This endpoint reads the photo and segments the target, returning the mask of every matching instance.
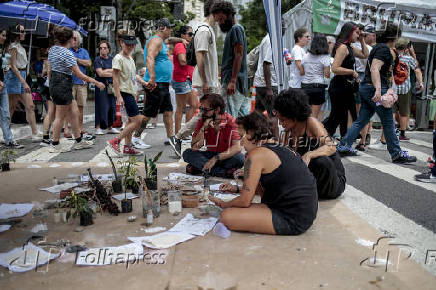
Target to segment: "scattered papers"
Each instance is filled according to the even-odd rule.
[[[94,248],[83,251],[78,252],[78,256],[76,261],[76,265],[89,266],[99,266],[116,264],[139,260],[143,253],[143,246],[139,243],[133,243],[117,247],[110,247]]]
[[[179,232],[166,232],[160,233],[155,235],[142,237],[128,237],[128,239],[136,243],[141,243],[145,246],[155,249],[162,249],[171,247],[179,243],[181,243],[191,239],[195,238],[195,236],[187,233]]]
[[[219,184],[214,184],[210,185],[210,191],[220,191],[220,186],[225,183],[217,183]],[[237,185],[235,181],[231,180],[233,181],[229,182],[233,185]]]
[[[12,218],[21,217],[29,213],[32,209],[34,205],[32,203],[16,204],[7,204],[3,203],[5,204],[0,204],[0,219],[7,219]]]
[[[203,236],[213,228],[217,221],[217,218],[212,217],[204,219],[195,218],[191,213],[187,213],[185,217],[178,222],[174,227],[169,230],[169,232],[180,232],[198,236]]]
[[[94,174],[93,177],[95,179],[97,179],[101,181],[108,181],[115,180],[114,174]],[[88,174],[84,174],[80,176],[81,181],[83,182],[87,182],[91,179],[90,178]]]
[[[51,168],[54,168],[61,167],[61,165],[56,163],[54,163],[48,166]]]
[[[40,167],[42,166],[33,164],[31,166],[30,164],[27,168],[31,169],[42,168]]]
[[[60,253],[51,253],[47,252],[42,248],[35,246],[30,242],[23,247],[18,247],[8,252],[4,253],[0,253],[0,265],[7,268],[13,272],[24,272],[32,270],[42,265],[47,264],[51,260],[59,257]]]
[[[72,162],[71,166],[76,167],[82,166],[84,163],[85,162]]]
[[[166,166],[172,168],[176,168],[180,166],[180,164],[178,163],[170,163]]]
[[[39,224],[38,224],[34,226],[31,230],[31,232],[36,233],[37,233],[41,231],[47,231],[48,229],[47,225],[45,224],[41,224],[43,223]]]
[[[354,240],[357,241],[355,242],[363,246],[368,247],[373,247],[374,243],[371,241],[359,238],[359,239]]]
[[[174,172],[176,173],[171,173],[166,177],[162,179],[171,182],[189,182],[194,183],[199,182],[204,178],[201,176],[188,175],[186,174],[180,173]]]
[[[78,183],[65,183],[57,185],[55,185],[50,187],[42,188],[38,189],[42,191],[47,191],[54,194],[58,194],[63,190],[67,190],[75,187],[79,185]]]
[[[222,200],[222,201],[226,202],[230,201],[239,196],[239,194],[220,193],[219,192],[214,194],[215,197]]]
[[[109,165],[109,164],[105,162],[101,162],[96,165],[99,167],[108,167]]]
[[[9,230],[11,227],[11,225],[0,225],[0,232],[3,232]]]
[[[125,194],[124,193],[112,196],[115,199],[119,201],[121,201],[125,199],[125,197],[128,199],[134,199],[139,197],[139,196],[130,192],[129,192]]]
[[[141,228],[141,230],[142,230],[146,233],[154,233],[166,230],[166,227],[154,227],[150,228],[146,228],[146,229]]]

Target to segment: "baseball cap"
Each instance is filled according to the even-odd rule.
[[[121,39],[124,43],[128,45],[132,45],[137,44],[137,41],[135,36],[131,35],[123,35],[122,34]]]
[[[155,27],[156,29],[160,27],[174,27],[175,25],[176,24],[171,24],[168,18],[162,18],[158,20],[155,23]]]
[[[374,26],[368,26],[366,27],[365,27],[364,31],[367,33],[375,33],[376,31]]]

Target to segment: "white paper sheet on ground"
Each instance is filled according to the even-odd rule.
[[[61,165],[56,163],[51,164],[49,166],[50,168],[54,168],[61,167]]]
[[[50,192],[54,194],[58,194],[63,190],[65,190],[70,189],[79,185],[78,183],[65,183],[57,185],[55,185],[50,187],[42,188],[38,189],[42,191],[46,191]]]
[[[34,205],[32,203],[14,204],[10,204],[2,203],[4,204],[0,204],[0,219],[7,219],[12,218],[21,217],[29,213],[32,209]]]
[[[0,265],[7,268],[13,272],[24,272],[32,270],[38,267],[47,263],[51,260],[59,257],[60,253],[50,253],[46,251],[42,248],[36,246],[29,242],[25,247],[18,247],[8,252],[4,253],[0,253]]]
[[[105,162],[101,162],[96,165],[99,167],[109,167],[109,164]]]
[[[120,201],[124,200],[125,196],[128,199],[134,199],[139,197],[139,196],[130,192],[128,192],[127,194],[126,192],[126,196],[124,193],[112,196],[113,198],[118,200]]]
[[[79,252],[77,258],[76,265],[89,266],[99,266],[115,264],[124,263],[128,261],[135,261],[139,259],[143,253],[143,246],[139,243],[133,243],[117,247],[112,247],[92,248],[85,251]]]
[[[176,168],[180,166],[180,164],[178,163],[170,163],[166,166],[172,168]]]
[[[40,167],[42,166],[33,164],[31,165],[30,165],[26,168],[33,169],[42,168]]]
[[[47,224],[43,224],[42,223],[35,225],[31,230],[31,232],[36,233],[37,233],[41,231],[47,231],[48,229]]]
[[[76,167],[82,166],[84,163],[85,162],[73,162],[72,161],[71,166]]]
[[[214,194],[215,197],[220,199],[224,201],[225,202],[226,202],[230,201],[239,196],[239,194],[235,194],[225,193],[218,192]]]
[[[217,184],[213,184],[209,186],[211,192],[212,191],[220,191],[220,186],[225,183],[219,183]],[[233,185],[236,185],[236,183],[233,179],[230,183]]]
[[[132,241],[137,243],[141,243],[145,246],[155,249],[162,249],[171,247],[179,243],[181,243],[191,239],[196,237],[195,236],[187,233],[179,232],[164,232],[154,235],[150,236],[138,237],[128,237],[128,239]]]
[[[166,177],[162,179],[165,180],[170,181],[187,182],[198,182],[202,180],[204,178],[201,176],[197,176],[191,175],[175,172],[171,173],[168,173],[170,174]]]
[[[187,213],[185,217],[180,220],[176,225],[169,230],[169,232],[180,232],[198,236],[203,236],[213,228],[217,221],[217,219],[212,217],[204,219],[195,218],[191,213]]]
[[[141,228],[141,230],[142,230],[146,233],[154,233],[166,230],[166,227],[154,227],[150,228]]]
[[[3,232],[9,230],[11,227],[11,225],[0,225],[0,232]]]
[[[108,181],[115,180],[114,174],[94,174],[93,177],[95,179],[97,179],[101,181]],[[82,182],[87,182],[91,179],[90,178],[88,174],[84,174],[80,176]]]

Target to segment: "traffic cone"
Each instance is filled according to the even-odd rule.
[[[121,128],[123,125],[121,112],[120,107],[119,105],[116,105],[116,117],[114,123],[113,122],[113,127],[117,128]]]

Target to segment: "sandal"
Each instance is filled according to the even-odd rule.
[[[356,150],[361,151],[365,151],[365,144],[357,144],[355,148]]]

